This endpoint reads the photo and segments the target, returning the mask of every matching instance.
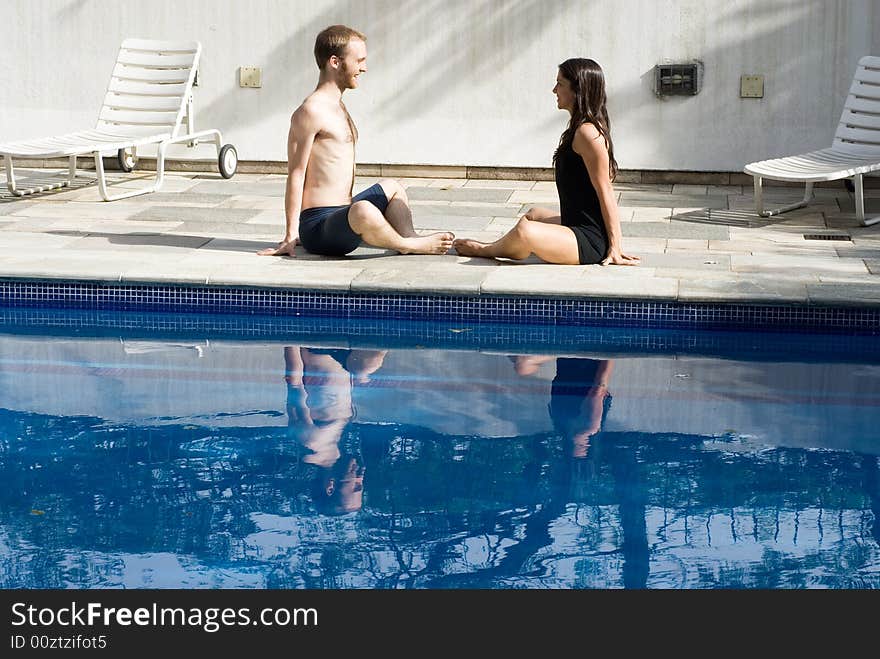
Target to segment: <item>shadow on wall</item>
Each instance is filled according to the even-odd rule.
[[[504,2],[484,2],[436,0],[424,1],[411,0],[401,4],[398,11],[384,13],[375,25],[367,26],[378,35],[418,35],[443,16],[444,33],[452,39],[443,39],[441,34],[412,43],[406,37],[390,39],[385,59],[395,59],[407,79],[378,99],[378,106],[384,110],[379,116],[379,126],[385,128],[405,119],[424,113],[425,107],[445,101],[451,96],[459,96],[462,104],[467,106],[475,96],[485,93],[482,81],[514,73],[502,98],[493,99],[493,103],[475,103],[480,107],[496,107],[501,111],[516,111],[516,99],[524,94],[537,94],[538,90],[518,88],[515,74],[523,58],[530,55],[527,45],[554,37],[547,31],[557,23],[556,16],[567,11],[567,3],[529,0],[515,0]],[[547,72],[547,86],[548,106],[555,70]],[[522,117],[523,124],[533,121],[532,117]],[[417,54],[418,60],[412,62],[412,54]]]
[[[666,18],[650,12],[641,16],[640,22],[627,28],[632,34],[652,35],[638,47],[633,69],[625,69],[628,61],[618,59],[615,66],[606,68],[611,116],[619,164],[623,168],[712,171],[719,157],[706,145],[730,145],[731,150],[748,155],[725,166],[735,172],[748,162],[787,154],[795,143],[798,151],[830,146],[856,64],[863,53],[852,52],[845,36],[855,8],[845,0],[810,0],[796,3],[754,3],[726,5],[719,11],[693,15],[684,4]],[[704,81],[699,95],[658,98],[654,93],[654,65],[673,61],[690,62],[697,59],[704,63]],[[739,99],[739,74],[761,73],[767,76],[764,99]],[[602,64],[613,59],[600,46],[590,55]],[[680,166],[669,161],[669,154],[679,154]],[[639,159],[638,166],[626,161],[628,156]],[[633,80],[630,84],[616,84],[616,80]],[[666,11],[658,5],[652,12]]]
[[[544,137],[549,126],[564,128],[565,118],[551,105],[552,69],[538,89],[522,89],[517,72],[536,51],[527,46],[541,44],[540,52],[557,52],[567,44],[578,44],[567,56],[591,56],[605,68],[609,87],[609,106],[619,164],[623,168],[718,170],[719,150],[731,151],[721,168],[737,170],[748,161],[786,154],[792,143],[804,149],[829,145],[858,56],[848,42],[856,8],[847,0],[809,0],[793,3],[723,5],[718,11],[696,10],[687,3],[677,3],[673,14],[665,17],[666,5],[638,2],[639,13],[616,11],[597,5],[603,24],[589,23],[576,33],[557,33],[571,7],[568,3],[521,0],[477,3],[459,0],[405,0],[401,2],[341,2],[301,22],[294,22],[295,30],[264,57],[264,80],[284,80],[284,84],[267,84],[258,95],[243,97],[232,74],[227,87],[198,112],[216,126],[247,129],[271,118],[278,123],[279,154],[283,152],[289,114],[314,87],[318,75],[311,54],[316,34],[329,24],[346,23],[367,33],[372,71],[382,77],[381,82],[368,78],[369,93],[358,97],[359,113],[374,122],[371,134],[394,127],[444,102],[466,121],[471,104],[521,126],[521,133],[510,136],[510,146]],[[658,98],[653,94],[653,66],[666,60],[704,62],[704,84],[698,96]],[[760,72],[767,76],[765,99],[741,100],[738,91],[738,74]],[[524,94],[547,96],[547,110],[536,117],[533,106],[517,102]],[[484,82],[501,76],[506,80],[501,90]],[[547,145],[548,165],[555,143]],[[479,97],[494,94],[489,103]]]
[[[423,114],[427,103],[435,103],[461,91],[462,85],[469,86],[468,93],[479,93],[481,79],[515,67],[516,60],[526,54],[521,45],[528,40],[547,38],[545,31],[554,24],[553,15],[565,11],[565,3],[529,0],[483,3],[441,0],[406,0],[365,7],[361,2],[340,3],[302,24],[265,57],[264,80],[285,79],[285,84],[265,85],[261,90],[256,106],[242,102],[237,80],[231,79],[228,87],[198,112],[210,118],[213,125],[247,127],[275,114],[289,115],[313,89],[319,77],[312,53],[316,34],[329,25],[343,23],[366,33],[369,48],[368,70],[378,50],[391,66],[402,66],[407,78],[387,87],[387,91],[375,99],[379,126],[384,128],[406,118]],[[454,21],[454,29],[444,28],[456,36],[452,43],[423,33],[426,28],[441,19]],[[280,127],[279,142],[286,141],[287,121]],[[546,92],[549,100],[554,72],[549,72]],[[511,96],[529,91],[511,89]],[[524,124],[532,119],[523,117]]]

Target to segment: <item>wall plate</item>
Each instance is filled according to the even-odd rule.
[[[262,75],[262,71],[261,67],[253,66],[241,66],[239,69],[239,83],[240,87],[260,88],[262,85],[261,81]]]
[[[762,98],[764,95],[764,75],[741,75],[741,83],[740,98]]]

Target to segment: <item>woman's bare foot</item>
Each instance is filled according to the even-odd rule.
[[[421,236],[415,236],[406,238],[406,244],[403,249],[399,250],[401,254],[418,254],[439,255],[446,254],[452,246],[454,238],[454,234],[447,232],[439,232]]]
[[[470,239],[456,239],[453,243],[453,247],[459,255],[466,256],[484,256],[487,258],[491,258],[484,253],[489,244]]]

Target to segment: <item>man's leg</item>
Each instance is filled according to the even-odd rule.
[[[405,189],[398,181],[391,179],[384,179],[379,182],[388,200],[388,204],[384,214],[389,223],[402,237],[413,237],[418,235],[414,230],[411,211]]]
[[[404,254],[445,254],[452,245],[453,234],[446,232],[440,232],[422,236],[415,233],[409,225],[413,235],[401,235],[377,207],[368,201],[362,200],[354,203],[350,208],[348,214],[348,222],[353,231],[359,235],[363,241],[372,246],[394,250]]]

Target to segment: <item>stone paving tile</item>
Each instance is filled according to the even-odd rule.
[[[120,268],[119,281],[126,283],[181,283],[195,285],[207,285],[209,281],[209,275],[217,268],[213,266],[178,266],[172,269],[164,269],[153,264],[129,264]]]
[[[534,205],[559,204],[559,196],[554,186],[553,190],[519,190],[512,193],[507,201],[510,203],[517,203],[527,205]]]
[[[217,208],[203,209],[191,207],[175,206],[167,206],[163,207],[148,207],[138,213],[131,215],[130,219],[138,221],[167,221],[171,220],[200,222],[204,221],[217,223],[222,222],[229,222],[240,223],[252,218],[261,212],[257,209],[247,209]]]
[[[706,252],[709,248],[709,239],[683,239],[671,238],[667,240],[667,251],[685,251],[689,252],[694,251]]]
[[[47,250],[62,247],[66,248],[82,239],[82,235],[62,233],[57,234],[28,231],[11,231],[4,232],[0,244],[0,253],[6,253],[16,256],[16,252],[27,252],[32,250],[35,258],[40,258],[41,253]]]
[[[855,285],[851,283],[820,283],[807,285],[807,294],[811,303],[818,304],[841,306],[877,305],[880,301],[880,283],[874,284]]]
[[[804,231],[800,229],[787,229],[780,227],[775,229],[769,228],[762,228],[744,229],[737,227],[731,227],[729,230],[729,239],[732,241],[761,241],[769,243],[782,244],[791,244],[815,246],[826,244],[824,241],[806,241],[804,237]]]
[[[623,222],[626,215],[630,215],[631,221],[638,222],[643,222],[648,221],[655,222],[668,223],[672,212],[672,208],[635,207],[617,206]]]
[[[658,207],[676,207],[699,208],[728,209],[728,197],[721,195],[685,195],[681,194],[675,195],[667,195],[654,192],[634,192],[622,192],[618,201],[620,205],[631,207],[641,206]]]
[[[807,301],[807,283],[783,282],[762,279],[728,278],[723,279],[681,278],[679,286],[678,299],[683,302],[742,301],[756,302],[803,303]]]
[[[438,187],[413,187],[406,188],[407,197],[411,200],[452,201],[475,202],[506,203],[513,193],[508,190],[483,188],[454,188],[446,189]]]
[[[429,204],[412,206],[413,216],[441,215],[450,215],[480,217],[505,216],[515,217],[519,215],[519,208],[502,205],[494,205],[490,207],[485,206],[463,205],[458,205],[450,203],[445,205],[439,204]]]
[[[282,198],[248,195],[235,195],[231,197],[225,196],[219,205],[222,208],[229,208],[269,210],[279,210],[282,214],[284,203]]]
[[[814,279],[821,283],[849,283],[859,285],[875,285],[880,284],[880,278],[875,274],[870,273],[870,268],[868,274],[826,273],[820,274]]]
[[[816,199],[804,207],[786,212],[780,216],[784,217],[799,211],[822,212],[837,211],[841,210],[836,199]],[[727,197],[729,210],[745,210],[755,213],[756,209],[754,201],[751,197],[740,197],[733,195]],[[785,205],[799,201],[799,197],[797,195],[787,197],[769,198],[765,197],[764,202],[764,206],[765,210],[772,210]]]
[[[560,212],[560,207],[558,203],[541,203],[539,204],[524,204],[520,206],[515,214],[516,218],[523,215],[533,208],[539,208],[549,210],[558,215]]]
[[[16,217],[63,218],[79,217],[87,219],[100,219],[104,218],[127,219],[140,212],[142,208],[131,204],[110,204],[94,205],[76,204],[72,202],[48,202],[46,203],[29,205],[18,209],[5,217],[11,218]]]
[[[428,187],[448,189],[464,187],[468,179],[441,179],[432,181],[428,185]]]
[[[430,215],[428,216],[414,216],[413,221],[414,227],[416,231],[422,234],[441,231],[448,231],[458,235],[475,231],[484,231],[492,219],[490,217],[450,216]]]
[[[866,216],[874,216],[880,214],[880,198],[865,198],[864,203],[864,208]],[[838,200],[839,206],[842,212],[855,213],[855,204],[853,198],[847,197],[847,198]]]
[[[551,181],[536,181],[530,189],[536,191],[555,191],[557,190],[555,182]]]
[[[341,268],[328,265],[319,269],[306,267],[284,260],[278,265],[267,268],[255,268],[251,266],[232,266],[219,268],[207,278],[210,285],[249,286],[263,286],[312,290],[347,291],[351,289],[352,282],[362,270],[355,268]]]
[[[475,267],[467,267],[455,262],[438,265],[430,265],[420,268],[383,268],[379,270],[363,270],[351,283],[351,290],[359,292],[401,292],[414,293],[435,292],[449,294],[476,295],[480,293],[482,284],[489,271],[494,270],[493,266],[482,265]]]
[[[210,239],[205,237],[195,236],[164,234],[158,235],[104,234],[91,234],[78,239],[66,246],[66,250],[87,250],[92,251],[106,248],[111,253],[123,252],[130,253],[152,254],[156,253],[169,254],[178,251],[187,251],[199,248],[207,243]]]
[[[646,192],[659,195],[671,193],[673,186],[672,184],[650,184],[628,183],[614,183],[614,189],[618,192]]]
[[[673,184],[671,192],[674,195],[704,195],[708,194],[708,185],[684,184]]]
[[[663,253],[646,253],[641,256],[641,265],[656,268],[660,271],[665,271],[665,268],[684,268],[700,270],[722,270],[730,273],[731,265],[731,256],[712,252],[680,251],[671,253],[667,251]]]
[[[674,301],[678,298],[679,283],[677,279],[657,276],[649,279],[644,279],[613,277],[586,277],[586,285],[582,294],[588,297],[631,300],[655,300]]]
[[[758,272],[771,276],[776,272],[784,272],[799,268],[812,273],[833,272],[868,273],[863,261],[859,259],[843,259],[832,257],[774,255],[771,260],[765,256],[731,255],[731,269],[735,272]]]
[[[463,187],[468,188],[492,188],[510,190],[531,190],[535,183],[530,181],[495,180],[481,179],[472,179],[466,181]]]
[[[245,254],[256,256],[256,252],[267,247],[273,246],[272,242],[249,236],[225,236],[211,238],[200,247],[199,252],[204,255],[213,254],[216,259],[226,258],[230,253],[239,254]],[[278,259],[265,259],[269,261]]]
[[[797,256],[808,256],[813,255],[825,257],[832,257],[836,256],[836,251],[831,247],[827,247],[823,248],[808,244],[804,244],[766,243],[762,245],[754,245],[750,252],[755,256],[761,256],[768,259],[771,259],[778,255]]]
[[[653,253],[662,253],[666,251],[667,239],[663,238],[649,237],[630,237],[624,236],[623,243],[623,248],[626,253],[641,256],[644,252]]]
[[[191,193],[184,196],[177,193],[159,191],[150,195],[149,202],[152,205],[188,206],[200,206],[207,207],[216,206],[228,200],[228,195],[199,193]]]
[[[285,193],[285,182],[281,180],[267,180],[247,182],[236,182],[229,184],[236,179],[223,180],[201,181],[191,189],[191,193],[199,193],[229,195],[243,195],[266,196],[283,197]]]
[[[23,201],[9,201],[0,203],[0,217],[7,216],[23,209],[31,205],[27,202]]]
[[[237,223],[187,221],[181,223],[173,229],[169,230],[169,234],[188,234],[209,236],[224,235],[247,235],[263,242],[278,242],[283,234],[283,230],[267,225],[244,225]]]
[[[667,223],[642,222],[638,223],[633,222],[622,224],[621,230],[624,237],[655,237],[722,240],[729,239],[728,228],[724,226],[691,222],[673,221]]]
[[[94,220],[81,227],[68,226],[68,228],[82,231],[86,233],[100,232],[106,234],[116,233],[121,234],[127,233],[134,234],[160,234],[173,231],[180,227],[183,222],[172,221],[138,222],[130,220]],[[56,229],[60,223],[51,224],[52,231]],[[73,225],[69,220],[66,224]]]
[[[880,259],[880,244],[874,246],[870,246],[836,243],[831,243],[831,247],[840,258],[846,258]]]

